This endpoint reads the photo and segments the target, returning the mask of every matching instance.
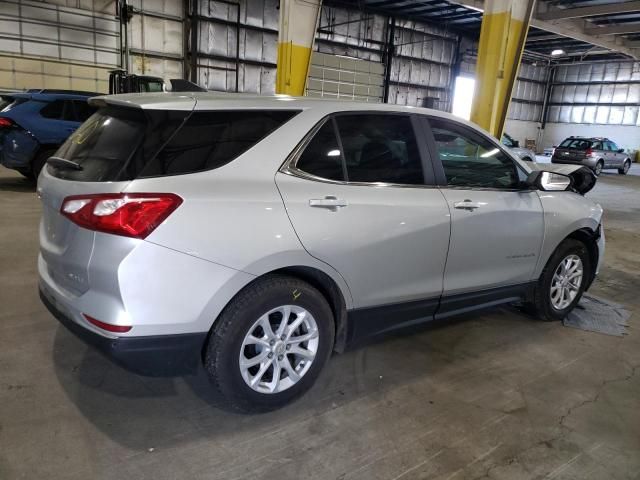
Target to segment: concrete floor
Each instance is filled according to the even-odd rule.
[[[606,210],[607,253],[605,266],[591,293],[622,303],[634,312],[628,337],[618,338],[566,328],[559,323],[543,323],[506,309],[466,318],[410,336],[398,336],[333,358],[317,385],[302,400],[276,413],[254,416],[231,415],[216,409],[208,401],[209,388],[205,376],[154,380],[133,375],[110,363],[59,326],[39,303],[36,286],[37,226],[40,210],[32,185],[8,170],[0,169],[0,479],[237,479],[425,479],[640,479],[640,338],[637,327],[640,317],[640,166],[634,165],[631,175],[604,174],[589,197],[601,202]]]

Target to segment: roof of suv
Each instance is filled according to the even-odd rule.
[[[97,95],[103,95],[98,93],[83,92],[58,90],[54,91],[41,90],[39,91],[19,92],[3,93],[2,96],[7,97],[38,100],[44,101],[63,100],[86,100]]]
[[[195,110],[280,109],[320,109],[328,111],[380,111],[415,112],[427,113],[441,117],[451,118],[463,123],[467,122],[446,112],[418,107],[379,103],[370,103],[345,100],[329,100],[325,98],[295,97],[287,95],[261,95],[218,92],[160,92],[156,93],[137,93],[101,96],[92,98],[88,101],[95,106],[103,106],[107,104],[146,109],[165,109],[180,110],[193,108],[196,101]]]
[[[565,139],[565,141],[567,140],[574,139],[590,141],[606,141],[610,140],[606,137],[592,137],[574,136],[570,136]]]

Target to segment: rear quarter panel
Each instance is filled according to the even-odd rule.
[[[601,221],[603,211],[601,206],[576,193],[567,191],[563,192],[545,192],[538,192],[543,208],[545,233],[541,253],[538,260],[535,277],[539,277],[549,259],[560,243],[572,233],[583,228],[587,228],[594,231]]]
[[[316,268],[330,276],[342,291],[348,309],[352,303],[351,296],[345,281],[333,267],[312,257],[303,247],[291,224],[275,182],[276,172],[289,154],[312,127],[324,116],[321,109],[315,107],[313,111],[303,112],[229,164],[211,171],[175,176],[133,180],[127,188],[126,192],[172,192],[183,198],[183,204],[145,240],[246,273],[256,277],[277,269],[293,266],[304,266]]]

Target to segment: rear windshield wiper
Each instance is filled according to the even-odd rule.
[[[70,160],[55,156],[48,157],[47,163],[59,168],[67,168],[81,171],[84,168],[79,164]]]

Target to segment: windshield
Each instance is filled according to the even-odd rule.
[[[561,148],[567,148],[572,149],[585,150],[592,147],[592,143],[590,140],[582,139],[565,139],[560,145]]]

